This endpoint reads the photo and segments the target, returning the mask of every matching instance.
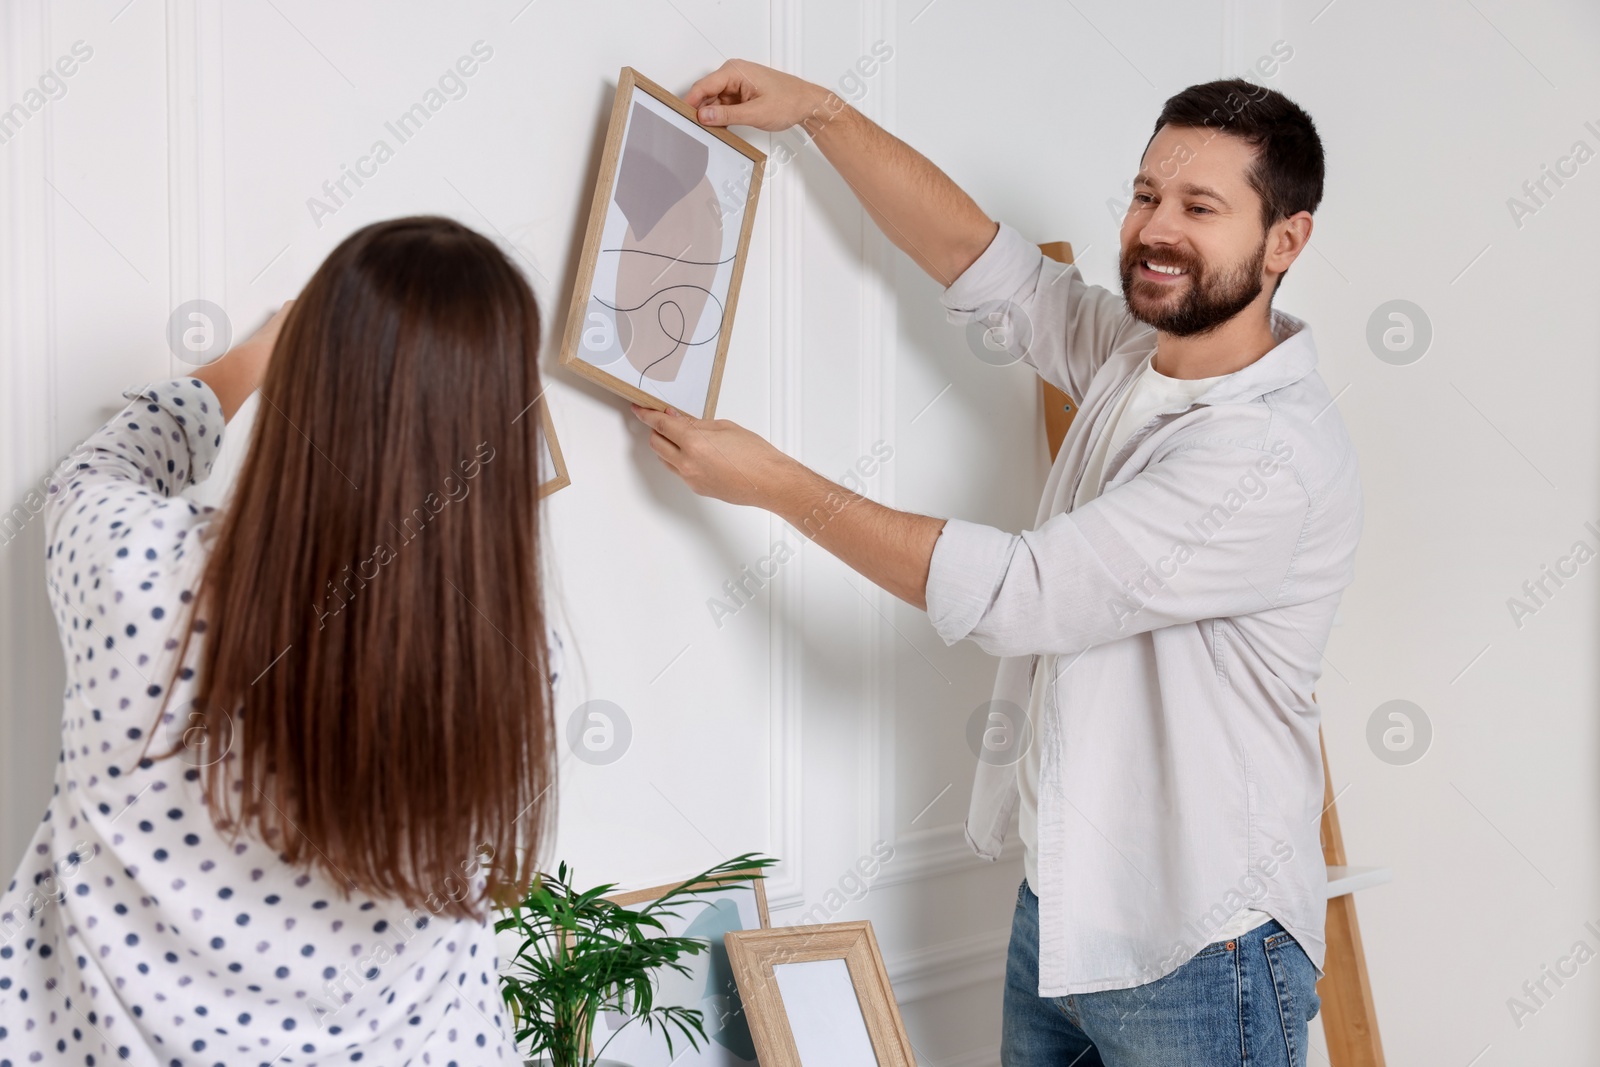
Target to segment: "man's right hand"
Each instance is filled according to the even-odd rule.
[[[684,97],[685,103],[696,110],[700,123],[707,126],[745,125],[771,132],[786,130],[808,117],[826,100],[828,90],[800,78],[744,59],[730,59],[717,69],[696,82]]]
[[[803,124],[809,140],[836,169],[881,231],[943,287],[949,287],[988,247],[999,228],[972,199],[932,163],[822,86],[747,60],[733,59],[695,83],[683,99],[704,126],[744,125],[775,133]]]

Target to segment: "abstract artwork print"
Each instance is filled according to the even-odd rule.
[[[561,362],[639,403],[657,407],[671,406],[696,417],[711,417],[727,346],[762,157],[758,151],[729,144],[732,135],[702,127],[675,107],[675,98],[659,99],[625,72],[618,92],[623,124],[609,149],[594,207],[604,213],[592,219]]]

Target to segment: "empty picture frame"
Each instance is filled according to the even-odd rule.
[[[560,353],[560,364],[637,404],[658,409],[672,407],[695,417],[713,418],[720,386],[766,158],[764,153],[723,129],[700,126],[689,106],[630,67],[621,69]]]
[[[730,932],[724,938],[761,1067],[916,1067],[914,1058],[869,921],[850,922]]]
[[[727,955],[724,937],[730,931],[763,929],[770,923],[762,877],[741,882],[727,881],[722,889],[673,902],[669,907],[677,916],[661,916],[666,935],[708,939],[709,950],[682,960],[690,970],[689,976],[664,968],[658,972],[656,1002],[701,1010],[707,1039],[697,1051],[676,1035],[670,1051],[661,1030],[648,1030],[638,1022],[624,1024],[626,1016],[616,1011],[598,1011],[590,1038],[591,1048],[602,1050],[603,1063],[625,1063],[633,1067],[756,1067],[756,1054]],[[661,897],[684,883],[675,883],[646,889],[610,894],[603,899],[632,909]]]
[[[542,498],[559,489],[571,484],[566,465],[547,405],[541,395],[536,404],[539,418],[537,436],[539,445],[538,458],[540,483],[537,495]]]

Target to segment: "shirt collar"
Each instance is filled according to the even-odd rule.
[[[1278,344],[1252,363],[1224,377],[1210,389],[1194,400],[1194,404],[1213,404],[1247,402],[1263,394],[1292,384],[1314,371],[1317,358],[1311,329],[1305,320],[1275,309],[1270,314],[1270,326]]]

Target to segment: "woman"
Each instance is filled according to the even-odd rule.
[[[524,892],[553,813],[552,673],[538,567],[538,309],[526,282],[491,241],[447,219],[417,216],[370,225],[341,242],[299,295],[249,340],[192,375],[125,392],[131,403],[91,437],[50,485],[47,573],[69,673],[54,797],[0,909],[0,1064],[474,1064],[518,1061],[500,996],[489,907]],[[257,387],[262,398],[247,457],[224,509],[199,508],[177,494],[209,473],[225,423]]]

